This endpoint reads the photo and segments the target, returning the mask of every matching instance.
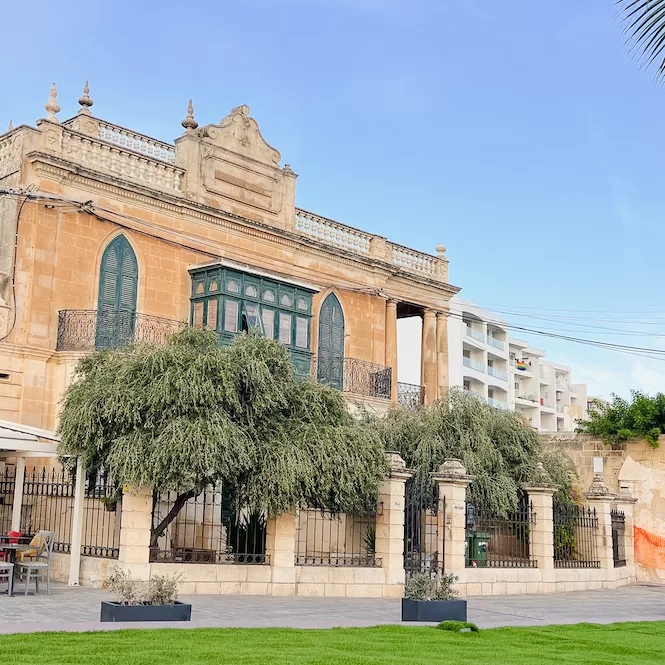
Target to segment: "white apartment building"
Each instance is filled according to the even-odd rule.
[[[586,384],[572,384],[570,367],[544,360],[545,352],[531,347],[527,342],[510,337],[506,322],[471,303],[453,298],[451,302],[451,314],[448,320],[449,348],[449,386],[460,386],[484,399],[493,406],[517,411],[538,430],[548,432],[573,431],[578,421],[586,418],[587,398]]]

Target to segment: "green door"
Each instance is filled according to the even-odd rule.
[[[125,236],[120,235],[109,244],[104,252],[101,263],[96,332],[96,348],[116,348],[133,343],[136,318],[136,306],[138,279],[138,267],[136,257],[132,248]]]
[[[318,334],[318,346],[317,377],[318,381],[331,384],[342,391],[344,383],[344,320],[342,308],[336,296],[331,293],[325,300],[320,310]]]

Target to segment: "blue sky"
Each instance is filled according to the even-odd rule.
[[[246,0],[242,2],[85,3],[69,1],[39,2],[5,8],[4,63],[0,97],[0,123],[32,123],[42,115],[51,81],[57,81],[63,119],[74,114],[84,80],[89,78],[95,115],[166,140],[179,136],[188,98],[193,97],[199,123],[218,122],[232,107],[247,103],[266,137],[298,174],[298,205],[428,252],[441,242],[448,247],[451,282],[462,287],[465,299],[493,305],[574,310],[608,310],[609,314],[574,314],[586,318],[616,318],[664,325],[625,324],[624,331],[665,331],[661,270],[665,233],[661,157],[665,152],[665,89],[654,84],[651,73],[641,73],[623,43],[613,0],[333,0]],[[630,388],[665,389],[664,362],[524,335],[556,361],[572,365],[576,381],[588,381],[592,394],[627,393]],[[662,337],[603,334],[602,339],[665,349]],[[542,321],[527,321],[528,327],[543,327]]]

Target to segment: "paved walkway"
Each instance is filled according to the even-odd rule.
[[[52,631],[82,631],[141,627],[287,627],[302,628],[359,627],[400,622],[400,602],[395,600],[371,599],[336,599],[300,597],[293,598],[242,596],[184,596],[180,599],[193,604],[191,623],[135,624],[103,624],[99,622],[100,601],[111,598],[104,590],[53,585],[51,596],[35,595],[9,597],[0,594],[0,633]],[[469,599],[469,620],[485,628],[505,626],[532,626],[583,622],[606,623],[625,621],[665,621],[665,586],[637,585],[609,591],[595,591],[542,595],[504,596]]]

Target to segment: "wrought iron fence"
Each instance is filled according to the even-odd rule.
[[[625,541],[625,514],[621,511],[611,510],[611,529],[612,539],[613,559],[614,567],[621,567],[626,566]]]
[[[398,403],[404,408],[417,410],[422,406],[424,398],[424,388],[419,385],[404,383],[399,382],[398,385]]]
[[[13,509],[13,502],[15,483],[15,471],[13,468],[5,467],[4,471],[0,477],[0,534],[5,534],[11,530]]]
[[[198,495],[190,498],[175,491],[153,495],[151,560],[165,562],[235,564],[269,564],[269,557],[266,553],[266,532],[267,520],[265,514],[250,511],[237,504],[234,496],[219,487],[211,487]],[[174,518],[165,524],[169,517]]]
[[[96,473],[89,473],[85,486],[81,552],[82,556],[90,556],[104,558],[117,559],[119,555],[121,514],[121,490],[118,484],[112,482],[102,470]]]
[[[391,399],[392,383],[392,369],[382,365],[358,359],[342,357],[313,357],[311,363],[312,377],[321,383],[327,383],[344,392],[354,393],[360,395],[387,399]]]
[[[115,311],[89,310],[61,310],[58,317],[58,330],[56,351],[88,351],[103,348],[118,348],[140,342],[162,343],[172,334],[185,327],[185,323],[165,318],[147,315],[125,310]]]
[[[445,497],[439,497],[438,485],[429,477],[420,474],[406,481],[405,492],[404,558],[404,566],[407,581],[416,574],[426,574],[435,575],[444,571],[445,533],[442,521],[445,515]]]
[[[295,566],[366,567],[381,567],[382,559],[376,556],[376,510],[363,513],[343,513],[336,515],[315,510],[300,509],[297,514]]]
[[[55,535],[53,551],[69,553],[71,548],[72,514],[73,516],[75,482],[71,474],[63,469],[59,470],[42,468],[41,470],[35,469],[25,475],[23,487],[23,497],[21,513],[21,532],[27,536],[31,536],[42,530],[54,531]]]
[[[596,536],[598,525],[596,510],[571,504],[567,505],[555,503],[553,512],[554,532],[554,568],[600,568],[600,562],[597,555]]]
[[[511,511],[505,516],[500,516],[484,509],[477,510],[473,504],[467,502],[466,511],[466,567],[515,568],[535,568],[538,564],[533,556],[530,544],[530,535],[536,520],[532,505],[524,499],[515,511]]]

